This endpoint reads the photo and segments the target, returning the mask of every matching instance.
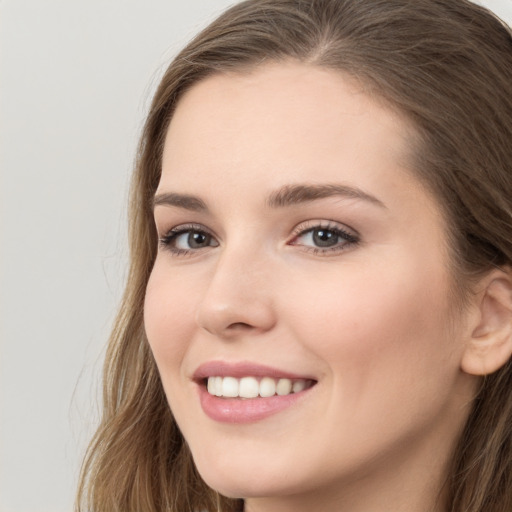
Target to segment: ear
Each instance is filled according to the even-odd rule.
[[[491,374],[503,366],[512,357],[512,273],[510,269],[496,269],[487,274],[480,282],[478,289],[475,320],[475,324],[468,343],[465,349],[461,363],[462,370],[469,374],[481,376]]]

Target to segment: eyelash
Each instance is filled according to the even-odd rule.
[[[300,225],[293,231],[293,238],[289,245],[301,245],[301,244],[294,243],[298,238],[314,232],[324,230],[322,231],[328,232],[339,238],[343,241],[342,245],[339,245],[340,241],[333,246],[324,248],[320,247],[302,245],[303,251],[304,250],[316,254],[322,254],[324,255],[342,252],[353,246],[357,245],[360,241],[359,236],[344,229],[341,226],[330,221],[309,221],[305,224]]]
[[[159,239],[160,245],[163,249],[168,250],[175,256],[185,256],[191,254],[201,249],[184,249],[178,248],[173,245],[180,236],[187,233],[192,234],[192,233],[199,234],[215,239],[213,235],[201,225],[197,224],[187,224],[183,225],[180,225],[170,230],[163,236]]]
[[[305,226],[304,223],[295,228],[292,234],[292,240],[287,244],[294,246],[301,246],[303,250],[315,254],[321,254],[326,255],[332,253],[339,253],[360,242],[359,236],[349,232],[339,226],[329,221],[308,221]],[[191,255],[207,247],[214,247],[219,246],[214,237],[204,226],[197,224],[184,224],[171,229],[159,239],[159,243],[162,249],[169,250],[173,256],[184,256]],[[297,239],[321,230],[341,239],[344,242],[340,246],[338,241],[333,247],[314,247],[296,243]],[[179,237],[188,233],[189,235],[193,233],[209,237],[216,242],[215,245],[211,245],[194,249],[183,249],[179,248],[174,245]]]

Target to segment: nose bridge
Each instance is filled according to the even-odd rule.
[[[275,315],[271,282],[271,270],[269,262],[260,246],[241,241],[221,249],[209,282],[198,308],[197,317],[198,325],[213,334],[220,336],[231,336],[242,331],[262,332],[271,328],[275,322]]]

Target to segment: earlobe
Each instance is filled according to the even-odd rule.
[[[505,270],[495,270],[486,275],[481,282],[482,290],[478,295],[479,300],[478,311],[478,319],[465,349],[461,363],[462,370],[469,374],[481,376],[491,374],[506,364],[512,355],[512,272],[509,268]]]

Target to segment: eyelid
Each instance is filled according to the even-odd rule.
[[[159,247],[164,250],[166,250],[177,256],[183,256],[190,255],[201,252],[209,247],[215,247],[219,245],[219,242],[216,235],[212,231],[201,224],[193,223],[184,223],[173,227],[158,237],[159,243]],[[201,233],[206,235],[216,242],[216,244],[207,246],[200,248],[181,249],[173,246],[172,242],[182,235],[189,232]]]
[[[345,224],[335,221],[328,219],[312,219],[300,223],[294,227],[292,233],[292,237],[297,235],[302,234],[307,231],[316,228],[338,230],[343,232],[348,236],[354,239],[360,239],[360,235],[357,230]]]
[[[316,254],[336,254],[360,243],[360,236],[356,230],[336,221],[321,219],[313,219],[298,224],[293,230],[287,245],[300,247],[304,251]],[[184,256],[197,254],[209,248],[218,246],[219,242],[218,237],[208,228],[202,224],[194,223],[186,223],[177,225],[166,231],[163,235],[159,235],[159,247],[170,252],[176,256]],[[331,231],[341,239],[332,246],[327,246],[323,247],[319,245],[307,244],[297,242],[297,240],[315,230],[320,230]],[[200,247],[182,248],[174,246],[173,243],[179,236],[190,232],[203,233],[212,239],[215,243]]]
[[[300,246],[304,250],[316,254],[339,253],[347,249],[360,243],[361,238],[358,232],[352,228],[338,222],[330,220],[315,220],[309,220],[298,225],[294,229],[292,233],[292,237],[288,244],[294,246]],[[315,230],[322,230],[320,229],[333,232],[337,234],[341,237],[344,243],[329,247],[325,247],[304,245],[296,242],[298,238],[307,234]]]

